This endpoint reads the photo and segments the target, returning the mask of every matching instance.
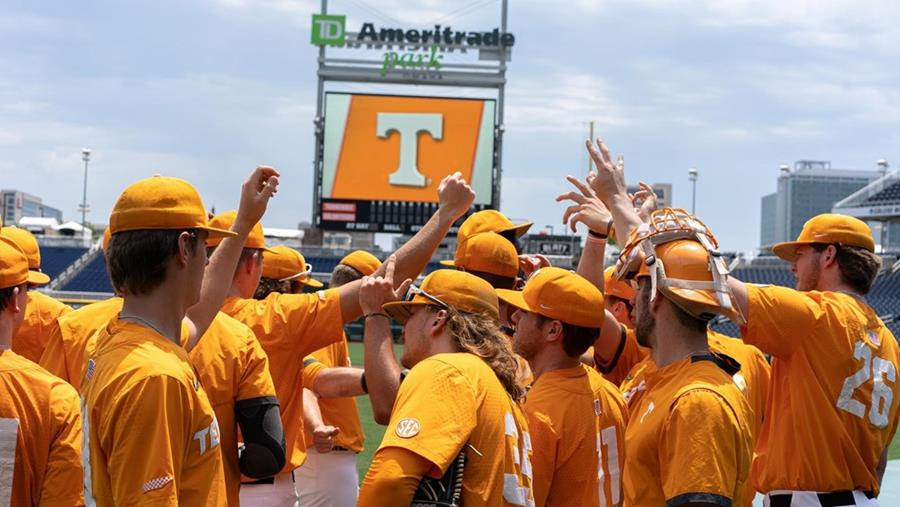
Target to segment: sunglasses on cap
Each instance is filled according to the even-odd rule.
[[[411,284],[408,289],[408,290],[404,299],[406,301],[412,301],[415,295],[420,295],[425,298],[444,309],[449,309],[450,306],[437,297],[423,290],[417,286],[413,284]]]
[[[297,280],[302,282],[307,280],[311,275],[312,271],[312,267],[310,264],[306,264],[306,268],[304,271],[295,274],[288,277],[283,278],[279,280],[280,282]]]

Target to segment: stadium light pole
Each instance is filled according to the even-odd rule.
[[[696,198],[696,185],[699,173],[694,167],[688,169],[689,180],[692,182],[692,207],[691,212],[693,216],[695,214]]]
[[[83,193],[83,198],[81,206],[82,217],[81,224],[84,229],[86,226],[86,213],[87,209],[86,196],[86,190],[88,170],[88,165],[90,158],[91,150],[87,148],[82,148],[82,159],[84,162],[84,170]]]

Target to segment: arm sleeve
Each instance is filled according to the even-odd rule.
[[[742,335],[745,342],[756,346],[763,351],[777,357],[788,357],[800,341],[813,334],[819,320],[824,316],[824,312],[816,299],[810,294],[783,287],[773,286],[760,286],[747,284],[748,300],[748,310],[747,323],[742,329]]]
[[[749,436],[744,434],[731,409],[719,395],[706,389],[694,389],[682,395],[674,402],[660,435],[659,456],[660,469],[664,495],[670,507],[696,502],[731,506],[735,492],[741,489],[741,468],[750,465],[742,462],[741,457],[748,458]],[[748,449],[742,449],[743,443],[747,443]]]
[[[392,507],[399,505],[409,505],[422,478],[434,465],[426,459],[412,452],[398,448],[386,448],[378,451],[375,455],[361,487],[358,505],[369,507],[376,506]]]
[[[52,374],[71,384],[71,372],[68,371],[65,358],[65,353],[61,331],[58,323],[54,320],[47,330],[48,333],[47,344],[39,360],[39,365]]]
[[[263,301],[259,302],[258,310],[263,312],[264,327],[268,328],[265,335],[277,337],[276,349],[280,344],[284,348],[297,353],[301,358],[327,345],[343,339],[343,323],[339,292],[336,288],[309,294],[286,294],[272,293]]]
[[[147,504],[162,505],[178,505],[177,486],[180,482],[180,474],[185,452],[192,444],[187,422],[190,418],[192,405],[187,388],[176,379],[166,376],[156,376],[145,378],[125,392],[117,399],[103,421],[105,427],[101,429],[102,447],[107,455],[107,468],[115,505]]]
[[[304,366],[302,374],[303,376],[303,386],[316,394],[315,385],[317,379],[320,373],[326,369],[325,365],[317,360],[316,358],[311,355],[307,355],[303,362]]]
[[[275,397],[276,393],[274,385],[269,369],[268,357],[251,331],[246,329],[247,334],[244,340],[241,362],[241,376],[236,395],[235,400],[240,400],[264,397]]]
[[[51,388],[51,414],[55,424],[40,497],[40,505],[84,505],[82,453],[82,423],[79,398],[74,389],[67,384],[59,383]]]
[[[286,460],[285,447],[285,440],[278,401],[274,396],[240,400],[235,403],[235,413],[244,441],[244,448],[239,457],[239,468],[244,475],[255,479],[272,476],[279,472],[284,466]]]
[[[548,417],[538,412],[529,412],[526,406],[526,414],[533,452],[532,463],[532,489],[536,505],[545,505],[555,475],[559,437]]]
[[[469,438],[476,424],[476,401],[473,387],[462,373],[453,366],[436,359],[427,359],[413,368],[402,383],[380,449],[396,447],[405,449],[421,456],[435,465],[439,470],[435,477],[443,475]]]

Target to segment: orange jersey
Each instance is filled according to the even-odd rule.
[[[334,445],[356,452],[362,451],[364,442],[364,434],[362,429],[355,397],[340,397],[336,398],[319,398],[318,403],[324,423],[341,429],[334,441]],[[320,349],[304,358],[303,385],[308,388],[312,388],[321,371],[329,367],[351,367],[348,345],[344,334],[344,339]],[[305,433],[305,442],[312,442],[314,438],[307,427]]]
[[[520,407],[512,400],[488,365],[475,355],[467,353],[436,354],[413,367],[400,387],[392,412],[391,419],[379,450],[392,447],[405,449],[430,461],[434,466],[428,476],[441,477],[460,452],[465,449],[467,457],[463,479],[461,504],[468,506],[516,506],[533,505],[530,436]]]
[[[226,505],[226,493],[222,456],[219,449],[220,433],[215,414],[184,349],[148,328],[132,322],[114,320],[97,335],[96,348],[86,368],[83,384],[82,409],[85,416],[85,460],[90,465],[85,471],[85,493],[100,505],[148,504],[159,505]]]
[[[204,390],[215,413],[220,429],[219,441],[223,457],[228,505],[238,505],[241,475],[239,470],[237,427],[235,416],[235,405],[236,401],[265,397],[275,397],[275,388],[269,373],[268,360],[260,345],[248,327],[219,311],[197,346],[189,353],[190,359],[198,373]]]
[[[868,305],[845,293],[811,291],[801,292],[786,288],[748,285],[748,324],[742,331],[745,340],[773,356],[771,386],[765,421],[761,430],[752,472],[753,481],[759,491],[794,490],[823,492],[845,490],[880,491],[876,469],[882,452],[893,438],[898,425],[898,365],[900,361],[896,339]]]
[[[527,396],[523,407],[529,426],[534,456],[533,462],[534,474],[533,488],[536,505],[558,506],[585,505],[613,506],[621,503],[621,486],[626,418],[625,403],[616,387],[591,368],[580,365],[574,368],[556,370],[544,373],[535,381]]]
[[[280,406],[286,445],[286,464],[283,471],[290,471],[302,465],[306,457],[304,440],[302,395],[303,381],[302,371],[304,357],[319,349],[342,338],[343,326],[339,292],[335,289],[309,294],[288,294],[272,293],[263,300],[242,299],[233,297],[226,298],[222,311],[250,327],[269,358],[269,366]]]
[[[55,320],[60,316],[72,311],[72,308],[59,301],[36,290],[27,291],[28,299],[24,319],[12,340],[12,350],[21,356],[34,362],[38,362],[47,344],[50,331],[55,325]]]
[[[594,360],[595,368],[608,380],[618,387],[621,384],[634,366],[649,356],[650,352],[649,348],[641,346],[637,341],[634,331],[622,325],[619,345],[612,360],[605,363],[601,357],[597,354],[595,347]]]
[[[625,440],[625,463],[623,483],[626,506],[664,505],[668,502],[678,505],[697,501],[726,505],[726,500],[735,505],[742,505],[752,455],[751,430],[752,415],[748,403],[728,372],[710,355],[687,358],[644,374],[648,388],[630,413]]]
[[[707,334],[709,349],[714,352],[726,355],[736,360],[741,366],[741,370],[734,376],[735,383],[744,393],[754,415],[753,421],[754,435],[758,433],[762,423],[765,410],[770,380],[770,366],[761,352],[755,347],[746,344],[741,341],[709,330]],[[651,356],[647,356],[643,360],[633,367],[620,386],[627,405],[631,408],[635,407],[648,387],[644,374],[656,370],[656,366]]]
[[[80,390],[84,367],[86,363],[85,352],[91,335],[102,329],[117,316],[122,307],[122,298],[114,297],[103,301],[90,304],[60,316],[56,321],[56,325],[50,326],[47,343],[39,362],[46,370],[71,384],[76,390]]]
[[[0,505],[28,506],[33,505],[54,505],[67,506],[84,505],[82,482],[82,423],[78,395],[72,387],[46,372],[34,363],[9,350],[0,351]]]

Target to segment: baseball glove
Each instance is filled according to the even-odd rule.
[[[423,477],[413,497],[411,507],[459,507],[463,481],[463,474],[467,458],[464,450],[462,450],[448,468],[445,474],[439,479]]]

